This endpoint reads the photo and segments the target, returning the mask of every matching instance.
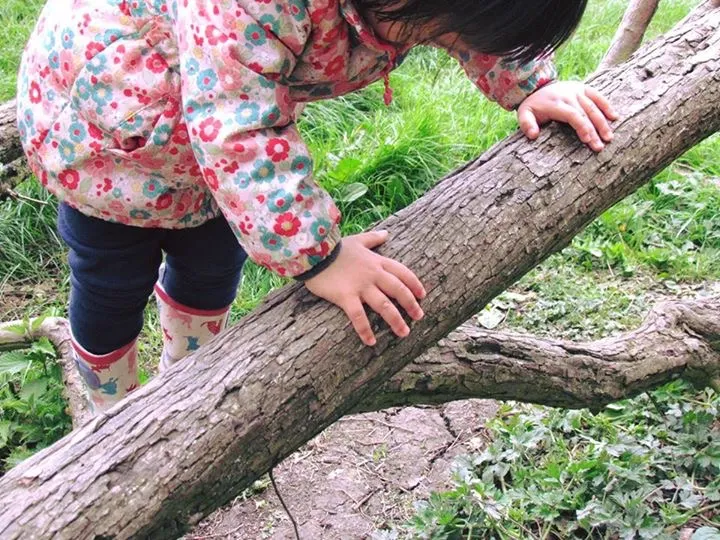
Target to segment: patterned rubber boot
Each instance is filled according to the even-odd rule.
[[[107,354],[99,355],[92,354],[83,348],[73,339],[72,344],[75,352],[74,359],[78,370],[85,384],[91,412],[96,415],[107,410],[121,400],[129,393],[139,387],[139,381],[137,371],[137,339],[120,349]]]
[[[170,297],[159,282],[155,285],[155,291],[159,312],[164,344],[159,367],[161,373],[207,342],[226,328],[229,316],[230,306],[216,310],[204,310],[192,308],[181,304]]]

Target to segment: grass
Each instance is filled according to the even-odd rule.
[[[14,97],[15,93],[16,74],[18,69],[20,55],[31,31],[34,23],[40,10],[45,3],[43,0],[3,0],[0,6],[0,19],[2,23],[3,31],[0,35],[0,81],[0,102],[4,102]]]
[[[543,335],[583,339],[615,333],[636,326],[656,299],[711,291],[720,274],[720,137],[715,136],[692,149],[640,190],[599,217],[569,247],[546,261],[488,307],[506,326]],[[344,216],[343,233],[357,233],[413,202],[445,174],[516,130],[516,117],[485,100],[443,51],[419,48],[391,77],[396,99],[388,108],[383,105],[381,84],[335,100],[308,105],[298,124],[313,154],[317,178],[336,199]],[[706,422],[708,411],[717,409],[717,396],[674,385],[653,396],[665,403],[662,415],[647,398],[621,404],[623,414],[611,409],[599,415],[531,408],[506,409],[492,428],[499,449],[511,449],[514,438],[536,432],[556,442],[516,460],[514,474],[501,489],[481,478],[490,461],[471,457],[453,492],[434,495],[430,504],[419,512],[415,522],[397,527],[395,533],[440,538],[481,538],[467,516],[485,516],[481,527],[506,538],[492,522],[511,531],[518,521],[539,537],[554,527],[584,527],[578,514],[573,525],[566,514],[557,519],[528,506],[534,492],[560,497],[538,474],[555,475],[558,468],[594,460],[598,446],[627,436],[638,449],[644,444],[643,424],[649,419],[657,442],[671,406],[681,410],[687,425],[673,427],[681,439],[692,426],[718,439]],[[37,315],[45,309],[64,310],[69,282],[63,249],[54,232],[55,204],[33,183],[25,183],[19,193],[48,204],[19,200],[0,204],[0,297],[5,298],[17,289],[51,283],[54,292],[49,303],[30,302],[14,308],[13,315]],[[592,72],[607,48],[626,4],[620,0],[594,1],[579,31],[557,57],[562,79],[582,79]],[[0,100],[13,96],[18,55],[42,1],[6,0],[0,10],[7,31],[0,38]],[[249,263],[231,316],[234,321],[248,312],[284,281]],[[161,343],[153,305],[148,307],[140,354],[144,380],[153,375]],[[637,510],[656,527],[666,528],[691,519],[690,508],[678,509],[677,500]],[[648,34],[653,37],[667,30],[698,2],[694,0],[670,0],[662,2]],[[502,509],[503,520],[486,521],[492,506],[487,493],[508,503]],[[664,460],[676,450],[665,437],[651,459]],[[606,533],[629,525],[634,517],[613,514],[619,521],[602,525]],[[616,456],[606,467],[639,467],[632,456]],[[576,499],[574,510],[590,517],[591,499]],[[661,469],[648,468],[642,487],[658,481]],[[23,386],[17,372],[2,383],[20,392]],[[585,470],[606,482],[609,468]],[[707,496],[708,484],[699,485],[690,495]],[[570,447],[584,438],[592,437],[592,445]],[[16,446],[30,451],[25,440],[15,440]],[[438,529],[441,518],[455,524]]]

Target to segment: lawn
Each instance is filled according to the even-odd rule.
[[[458,466],[457,490],[433,496],[410,523],[393,525],[386,535],[441,538],[564,538],[568,536],[610,538],[616,533],[628,538],[672,538],[684,523],[718,527],[720,432],[716,421],[719,395],[678,383],[598,413],[561,411],[509,404],[491,426],[495,442],[484,456],[471,456]],[[604,213],[566,248],[515,284],[512,295],[499,297],[487,309],[503,312],[502,328],[526,330],[535,334],[582,339],[612,334],[637,325],[657,298],[720,293],[720,138],[716,135],[688,152],[633,195]],[[358,232],[413,202],[445,174],[516,130],[515,116],[486,101],[443,52],[420,48],[391,77],[396,99],[386,108],[380,84],[355,94],[308,106],[298,124],[313,153],[317,178],[340,204],[345,235]],[[0,320],[63,313],[68,293],[68,274],[61,244],[54,230],[55,204],[35,183],[28,182],[18,190],[25,198],[0,202]],[[0,356],[0,471],[55,439],[69,424],[59,411],[51,351],[42,343],[29,353]],[[615,0],[595,0],[574,39],[557,55],[560,72],[564,79],[582,79],[592,72],[609,44],[626,2]],[[0,100],[12,99],[19,54],[42,1],[4,0],[0,13],[6,32],[0,36]],[[283,280],[250,263],[232,311],[233,320],[243,317]],[[141,354],[144,380],[154,374],[161,343],[154,307],[148,307]],[[690,0],[665,0],[648,32],[653,37],[668,29],[698,3]],[[510,461],[505,457],[523,441],[527,448]],[[612,484],[601,499],[593,499],[594,491]],[[540,493],[548,494],[544,505],[531,502]]]

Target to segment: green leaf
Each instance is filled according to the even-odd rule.
[[[337,165],[332,172],[333,177],[339,179],[343,179],[348,177],[353,174],[362,166],[362,162],[360,159],[351,157],[345,157],[339,161]]]
[[[32,350],[35,352],[40,352],[48,356],[53,357],[56,355],[55,350],[52,344],[47,337],[41,337],[40,339],[32,344]]]
[[[27,400],[33,398],[37,400],[47,391],[48,385],[48,379],[44,378],[39,378],[25,383],[20,391],[20,398]]]
[[[720,530],[714,527],[708,527],[706,526],[696,530],[690,540],[720,540]]]
[[[43,315],[31,320],[30,325],[31,330],[34,331],[38,330],[47,317],[46,315]]]
[[[338,201],[348,203],[352,202],[364,196],[368,191],[368,186],[362,183],[352,183],[343,186],[337,199]]]
[[[13,423],[7,420],[0,420],[0,449],[4,448],[7,444],[10,438],[11,431]]]
[[[17,324],[8,324],[3,326],[3,331],[8,331],[20,335],[24,335],[27,327],[25,323],[21,322]]]
[[[31,361],[26,354],[20,351],[11,351],[0,356],[0,374],[11,375],[23,372],[23,371],[27,370],[31,363]]]

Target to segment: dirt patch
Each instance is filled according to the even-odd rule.
[[[497,403],[486,400],[464,400],[437,407],[410,407],[347,417],[339,421],[303,447],[277,467],[274,473],[280,492],[299,525],[302,540],[369,539],[376,532],[408,518],[416,501],[427,498],[432,491],[451,487],[452,463],[456,456],[482,449],[485,445],[484,424],[497,412]],[[230,505],[217,511],[200,524],[185,540],[216,538],[235,539],[295,539],[293,528],[272,489],[268,487],[260,493],[247,499],[238,498]]]
[[[61,294],[58,290],[57,281],[47,281],[42,283],[17,285],[10,283],[0,283],[0,323],[18,319],[22,319],[26,316],[38,316],[45,312],[50,305],[56,305],[62,302]]]

